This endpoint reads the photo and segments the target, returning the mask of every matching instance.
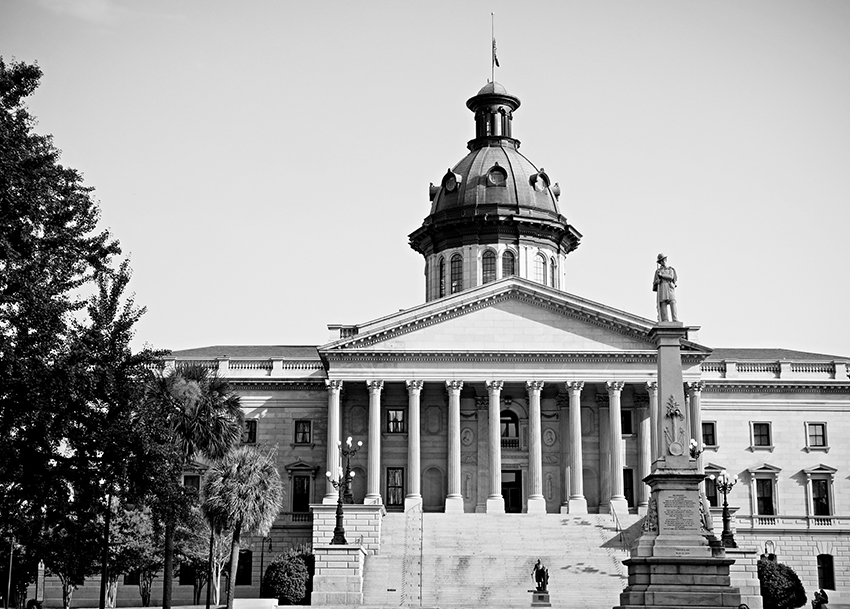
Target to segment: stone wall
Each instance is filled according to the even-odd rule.
[[[366,554],[374,554],[378,552],[380,547],[382,518],[386,512],[382,505],[355,505],[344,505],[344,512],[343,523],[346,539],[349,544],[360,546]],[[336,520],[336,504],[317,504],[310,507],[313,512],[313,535],[312,542],[314,553],[319,546],[329,545],[333,537]]]

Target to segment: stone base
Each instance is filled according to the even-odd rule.
[[[616,514],[620,515],[624,515],[629,513],[628,501],[624,497],[620,498],[613,498],[613,496],[610,500],[609,510],[616,512]]]
[[[360,546],[350,545],[320,545],[313,548],[315,559],[315,574],[313,580],[313,589],[311,597],[311,604],[315,606],[328,605],[361,605],[363,601],[363,571],[365,552]]]
[[[763,601],[760,591],[760,584],[757,574],[757,564],[761,550],[755,547],[741,547],[737,548],[725,548],[726,557],[736,560],[730,568],[730,579],[733,586],[738,587],[741,593],[741,602],[748,605],[749,609],[763,609]]]
[[[464,504],[463,497],[459,496],[455,497],[450,496],[446,497],[445,506],[445,513],[448,514],[452,513],[459,514],[464,513]]]
[[[531,590],[532,598],[531,607],[552,607],[548,591],[543,591]]]
[[[577,497],[575,498],[571,497],[568,501],[568,514],[574,514],[583,515],[588,513],[587,508],[587,501],[585,497]]]
[[[739,589],[731,585],[729,572],[734,560],[725,558],[654,557],[642,558],[636,557],[624,561],[628,568],[628,584],[620,596],[620,605],[615,609],[631,609],[655,607],[716,609],[727,608],[736,608],[742,603],[742,596]]]
[[[415,497],[406,497],[404,503],[404,508],[406,512],[409,511],[421,512],[422,508],[423,500],[421,496]]]
[[[486,513],[491,514],[505,514],[505,506],[503,497],[499,496],[500,497],[488,497],[486,504]]]
[[[546,514],[546,500],[542,497],[529,497],[527,501],[527,514]]]

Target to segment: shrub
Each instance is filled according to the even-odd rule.
[[[763,601],[764,609],[794,609],[805,605],[807,601],[805,589],[795,571],[790,566],[762,557],[758,563],[758,573]]]
[[[279,604],[286,605],[302,604],[309,599],[313,555],[304,548],[293,548],[275,558],[269,565],[264,576],[262,596],[269,598],[273,597],[278,599]]]

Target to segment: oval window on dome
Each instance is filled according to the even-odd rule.
[[[487,175],[488,185],[493,186],[505,187],[507,180],[507,173],[505,169],[496,164],[493,168],[490,169]]]
[[[529,181],[531,185],[536,191],[540,192],[544,191],[550,187],[550,181],[547,174],[544,171],[542,167],[538,172],[529,177]]]
[[[442,185],[445,190],[449,192],[455,191],[458,187],[462,180],[462,176],[454,172],[449,169],[444,177],[442,181]]]

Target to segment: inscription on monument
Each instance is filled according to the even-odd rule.
[[[698,508],[694,494],[673,492],[665,495],[662,500],[661,505],[663,528],[668,531],[692,531],[695,527],[695,518]]]

